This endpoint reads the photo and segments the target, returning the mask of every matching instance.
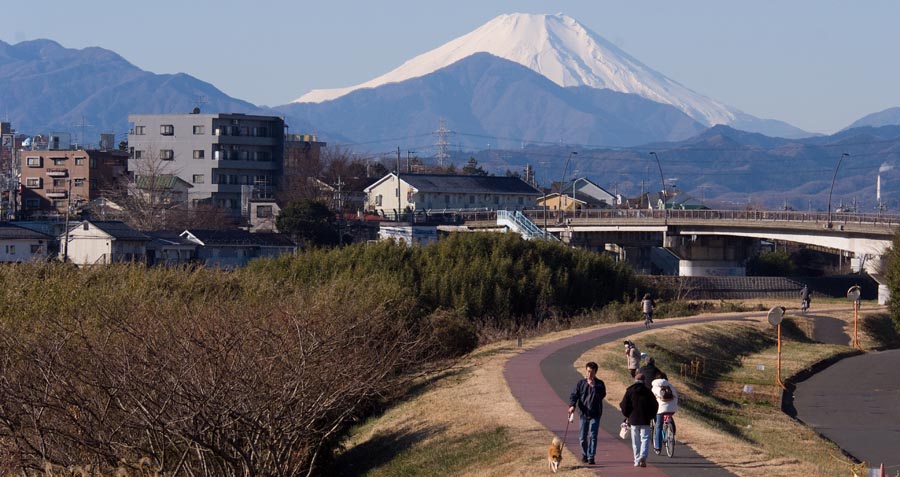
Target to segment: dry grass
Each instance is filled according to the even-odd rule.
[[[452,474],[463,476],[528,476],[545,474],[545,448],[553,435],[525,412],[511,394],[503,376],[503,368],[508,359],[524,350],[558,339],[587,331],[578,329],[554,333],[528,341],[523,348],[516,348],[515,342],[500,342],[481,348],[461,362],[452,373],[437,379],[420,394],[359,426],[347,442],[345,456],[353,456],[353,450],[375,445],[386,436],[401,436],[400,441],[409,452],[427,452],[429,447],[465,436],[476,436],[500,427],[506,429],[507,443],[498,451],[490,450],[478,465]],[[849,463],[835,447],[804,426],[779,412],[774,384],[774,351],[767,346],[758,352],[744,357],[736,368],[713,387],[716,393],[735,395],[744,381],[757,383],[754,402],[735,410],[728,417],[743,426],[742,432],[730,433],[713,423],[682,411],[679,415],[679,441],[690,445],[706,458],[723,466],[741,477],[772,477],[802,475],[848,475]],[[606,383],[610,402],[616,405],[624,393],[628,378],[618,341],[590,350],[572,365],[580,371],[578,364],[590,359],[602,363],[600,374]],[[783,376],[787,376],[837,349],[847,348],[789,342],[783,351]],[[709,325],[682,325],[662,331],[652,330],[634,336],[639,345],[664,336],[678,336],[678,345],[689,348],[702,338],[702,327],[733,331],[735,324],[720,323]],[[577,466],[577,457],[566,450],[563,461],[564,476],[594,476],[593,470]],[[709,398],[685,388],[676,372],[669,375],[687,401],[708,402]],[[391,475],[390,461],[369,466],[369,470],[346,475]],[[829,315],[846,320],[852,337],[852,310]],[[760,304],[766,309],[780,304],[777,300],[744,302],[748,306]],[[761,319],[745,325],[750,329],[772,330]],[[823,303],[818,309],[843,307],[847,302]],[[767,365],[763,374],[755,374],[757,364]],[[430,474],[440,474],[445,470],[436,464]],[[860,334],[864,346],[872,341]],[[777,446],[788,450],[784,452],[773,451]],[[429,470],[420,470],[424,476]]]
[[[546,448],[554,435],[526,413],[513,397],[503,376],[503,369],[508,359],[525,350],[550,341],[586,331],[582,329],[555,333],[529,341],[521,348],[516,348],[516,342],[497,343],[479,349],[458,366],[453,373],[437,380],[420,395],[392,408],[380,417],[372,419],[359,427],[345,444],[349,456],[355,447],[367,446],[386,435],[399,433],[413,437],[402,443],[412,451],[423,450],[436,443],[449,442],[463,436],[472,436],[501,427],[506,429],[507,443],[503,451],[494,453],[474,466],[451,475],[468,476],[530,476],[546,473]],[[566,449],[563,458],[564,475],[576,477],[596,475],[593,471],[585,467],[578,467],[579,459]],[[347,475],[387,475],[383,468],[393,464],[385,462],[364,472],[357,471]],[[447,475],[444,467],[437,463],[432,471],[422,470],[419,475]],[[340,466],[347,465],[340,456],[338,460]]]
[[[837,447],[810,429],[781,412],[779,406],[779,392],[774,383],[777,353],[773,328],[763,319],[745,323],[722,323],[699,325],[687,325],[641,333],[632,337],[639,346],[654,347],[661,368],[667,372],[686,402],[679,413],[679,441],[688,444],[704,457],[723,466],[741,477],[770,477],[802,475],[847,476],[852,464]],[[700,382],[679,374],[679,366],[666,362],[667,349],[695,349],[704,341],[714,340],[721,336],[751,336],[756,334],[770,335],[770,343],[735,359],[713,382]],[[851,350],[850,346],[815,344],[798,335],[797,339],[784,339],[782,351],[782,379],[786,378],[829,356]],[[618,342],[589,350],[578,362],[591,359],[604,363],[607,371],[603,377],[606,381],[611,403],[623,393],[629,381]],[[846,322],[844,330],[852,338],[853,312],[827,313]],[[860,341],[865,347],[875,342],[860,332]],[[806,320],[801,318],[796,326],[800,332],[805,328]],[[753,385],[753,393],[744,392],[744,384]],[[840,302],[821,307],[840,308]],[[727,349],[740,352],[731,345]],[[869,310],[862,314],[878,312]]]

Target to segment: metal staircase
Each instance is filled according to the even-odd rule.
[[[559,241],[559,238],[540,228],[519,211],[515,211],[497,210],[497,224],[506,227],[511,230],[522,235],[524,239],[528,240],[535,239],[541,239],[555,241]]]

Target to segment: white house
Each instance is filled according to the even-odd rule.
[[[34,260],[42,260],[48,258],[48,248],[55,238],[50,235],[26,228],[17,226],[13,223],[0,223],[0,262],[24,262]]]
[[[60,235],[60,255],[78,265],[108,264],[118,262],[139,262],[144,263],[146,259],[146,246],[151,238],[119,221],[85,221],[78,223],[69,229],[68,236],[64,233]]]
[[[541,192],[517,177],[464,175],[416,174],[401,174],[398,180],[397,174],[391,173],[364,189],[367,195],[366,210],[390,217],[407,209],[415,211],[433,211],[475,209],[508,210],[533,207],[537,198],[541,196]]]

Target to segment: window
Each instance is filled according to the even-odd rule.
[[[84,162],[85,158],[83,157],[76,157],[75,160],[75,165],[78,166],[84,165]]]
[[[160,160],[173,160],[174,158],[174,151],[170,149],[163,149],[159,151],[159,156]]]
[[[380,195],[375,196],[375,201],[374,201],[376,206],[381,206],[382,204],[382,195],[378,194]]]
[[[66,165],[66,162],[68,158],[64,157],[54,157],[56,158],[52,158],[53,164],[58,166],[62,165]]]
[[[74,186],[76,187],[80,187],[84,186],[85,180],[84,178],[75,178],[74,181]]]
[[[200,149],[202,150],[193,150],[193,158],[196,159],[204,159],[205,155],[205,150]]]
[[[42,166],[42,162],[41,157],[30,156],[26,158],[26,163],[28,167],[40,167]]]
[[[41,188],[41,178],[26,178],[26,187],[29,188]]]
[[[193,134],[196,135],[201,135],[205,134],[205,126],[201,125],[194,125],[193,128]]]
[[[90,158],[89,163],[89,167],[92,168],[96,168],[97,166],[97,162],[96,158]]]
[[[53,200],[52,203],[53,207],[57,209],[61,210],[65,209],[67,205],[66,200]]]
[[[53,179],[53,187],[56,188],[64,188],[67,186],[66,181],[66,179]]]
[[[172,125],[161,125],[160,128],[160,134],[163,135],[170,136],[174,135],[174,126]]]
[[[192,178],[192,182],[195,184],[203,184],[204,182],[204,175],[202,174],[194,174]]]
[[[262,161],[266,162],[270,161],[270,155],[268,151],[259,151],[257,152],[256,153],[256,158],[258,161]]]
[[[273,206],[257,206],[257,218],[273,218]]]
[[[30,245],[30,250],[31,254],[40,254],[42,253],[43,245],[39,244],[34,244]]]
[[[475,202],[475,197],[474,195],[470,195],[469,198],[469,202],[470,204],[474,204]]]
[[[267,127],[259,127],[258,130],[258,136],[264,137],[268,137],[268,132]]]
[[[135,126],[134,131],[134,135],[144,135],[145,133],[145,126]]]
[[[25,202],[25,208],[28,209],[39,209],[40,207],[40,199],[26,199]]]
[[[6,245],[6,253],[12,255],[13,255],[16,253],[15,246],[16,245]]]

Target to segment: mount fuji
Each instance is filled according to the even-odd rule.
[[[352,92],[425,76],[478,53],[486,53],[523,65],[563,87],[588,87],[635,95],[679,109],[702,125],[709,126],[725,124],[737,129],[790,138],[810,136],[811,134],[782,121],[758,118],[696,92],[652,69],[572,18],[562,14],[553,15],[516,13],[501,15],[473,31],[412,59],[392,71],[359,85],[344,88],[311,90],[292,103],[320,103],[343,97]]]

